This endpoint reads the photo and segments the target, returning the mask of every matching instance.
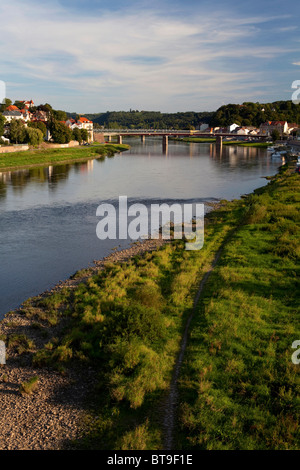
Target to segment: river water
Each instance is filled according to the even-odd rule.
[[[129,246],[132,240],[99,240],[96,235],[96,226],[100,219],[96,215],[97,207],[105,201],[117,206],[119,196],[127,196],[129,203],[142,202],[148,206],[154,202],[202,202],[238,198],[267,183],[265,177],[276,173],[281,161],[273,161],[264,149],[224,146],[219,152],[214,144],[185,143],[170,140],[167,151],[163,151],[161,138],[149,136],[143,144],[139,138],[129,138],[123,142],[131,145],[130,150],[102,160],[0,173],[0,319],[8,311],[18,307],[27,298],[40,293],[72,275],[76,270],[92,265],[94,259],[101,259],[117,247],[121,249]]]

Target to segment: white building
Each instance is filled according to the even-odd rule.
[[[228,132],[230,132],[230,133],[235,131],[239,126],[240,128],[240,126],[234,123],[228,126]]]
[[[76,128],[81,129],[86,129],[88,132],[89,137],[89,141],[93,141],[93,122],[88,119],[85,117],[80,117],[77,121],[71,118],[67,120],[65,124],[73,130]]]
[[[2,113],[7,123],[10,123],[13,119],[17,120],[21,119],[24,119],[23,114],[20,110],[16,111],[18,110],[8,111],[7,110]]]

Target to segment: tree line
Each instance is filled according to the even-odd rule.
[[[116,111],[93,114],[86,114],[85,116],[94,122],[94,128],[101,127],[112,129],[121,128],[138,129],[162,129],[166,128],[181,129],[195,129],[203,122],[208,122],[211,118],[213,114],[212,112],[189,112],[163,113],[156,111],[145,111],[132,110],[128,111]]]
[[[271,103],[245,102],[242,104],[229,104],[222,106],[213,112],[188,112],[164,113],[153,111],[140,111],[136,110],[124,111],[116,111],[92,114],[86,114],[87,117],[94,122],[94,128],[101,127],[113,129],[119,128],[154,129],[197,129],[203,122],[213,127],[220,126],[224,127],[229,125],[235,123],[241,126],[253,126],[258,127],[263,123],[267,121],[285,121],[300,124],[300,106],[295,104],[291,101],[276,101]],[[74,117],[74,113],[68,113],[69,116]]]
[[[276,101],[276,102],[261,104],[262,103],[245,102],[241,105],[235,104],[230,104],[222,106],[214,113],[210,122],[211,126],[226,126],[235,123],[241,126],[253,126],[258,127],[263,123],[267,121],[285,121],[292,123],[300,124],[300,106],[295,104],[291,101]]]

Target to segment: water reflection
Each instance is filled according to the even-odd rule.
[[[0,172],[0,198],[6,197],[7,193],[7,186],[11,187],[14,193],[22,193],[29,183],[37,183],[40,185],[47,185],[50,191],[55,191],[59,183],[64,182],[68,179],[72,170],[76,173],[87,173],[93,171],[94,165],[94,159],[86,162],[80,163],[76,162],[72,164],[61,164],[53,166],[33,168],[2,172]]]
[[[260,161],[263,165],[265,169],[274,169],[274,163],[269,156],[266,158],[266,150],[261,148],[249,147],[241,147],[233,145],[227,145],[217,146],[213,144],[209,144],[209,154],[212,159],[216,162],[227,163],[231,167],[243,167],[246,163],[247,167],[260,166]]]
[[[186,143],[170,140],[163,148],[161,138],[147,138],[143,143],[136,139],[127,139],[132,148],[124,154],[119,154],[117,162],[112,166],[109,162],[113,159],[99,159],[78,163],[53,165],[46,167],[31,168],[16,171],[0,172],[0,211],[3,200],[10,199],[5,209],[12,208],[18,205],[23,208],[39,204],[49,204],[63,201],[74,202],[76,193],[76,200],[90,199],[101,196],[114,197],[121,188],[132,191],[132,197],[138,194],[145,185],[152,188],[150,182],[157,182],[158,188],[161,179],[165,188],[174,184],[178,184],[184,198],[192,189],[189,184],[200,174],[202,187],[207,180],[206,174],[211,181],[214,186],[214,179],[218,174],[223,173],[223,178],[227,178],[234,169],[239,176],[250,169],[268,173],[276,171],[276,166],[268,156],[265,149],[227,145],[218,146],[213,143],[202,144],[196,143]],[[189,158],[190,163],[184,163],[183,157]],[[106,161],[103,170],[99,171],[99,165],[103,166]],[[55,199],[50,197],[56,194]],[[195,185],[195,194],[197,189]]]

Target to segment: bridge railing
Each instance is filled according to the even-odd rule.
[[[201,132],[199,131],[182,130],[170,129],[95,129],[94,132],[105,133],[159,133],[163,132],[178,133],[187,133],[192,132],[190,133]]]

